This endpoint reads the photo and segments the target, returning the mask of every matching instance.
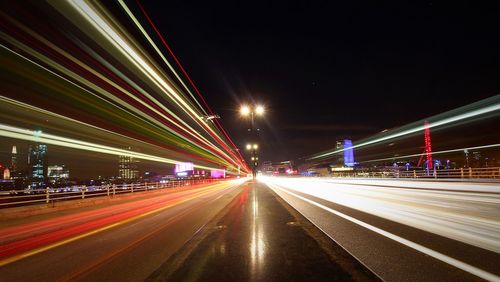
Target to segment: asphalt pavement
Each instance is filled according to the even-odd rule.
[[[88,207],[82,210],[66,211],[62,215],[53,214],[49,216],[28,218],[22,220],[16,219],[14,224],[5,224],[0,230],[0,281],[142,281],[150,275],[166,260],[175,253],[241,192],[241,182],[226,182],[199,188],[158,194],[151,197],[104,207],[98,206],[94,209]]]
[[[205,230],[200,239],[185,246],[174,256],[166,262],[147,280],[152,281],[356,281],[368,281],[377,280],[377,277],[370,273],[358,262],[338,249],[335,243],[330,240],[324,240],[325,235],[317,231],[311,230],[307,220],[291,209],[267,186],[256,182],[249,182],[220,218],[216,218],[213,228]]]

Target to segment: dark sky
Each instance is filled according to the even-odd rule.
[[[415,1],[411,5],[405,1],[302,1],[298,2],[250,1],[163,1],[143,0],[142,3],[213,109],[221,115],[223,123],[235,141],[242,146],[248,138],[244,120],[238,118],[237,108],[241,102],[252,101],[264,103],[268,109],[268,115],[259,123],[262,130],[263,158],[275,160],[294,158],[332,147],[337,138],[350,137],[355,140],[392,127],[398,126],[498,94],[500,87],[500,33],[498,27],[499,10],[494,7],[482,6],[474,1],[450,3],[427,1]]]

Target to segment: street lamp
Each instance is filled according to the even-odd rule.
[[[258,105],[257,107],[256,105],[255,111],[256,115],[263,115],[265,110],[263,106],[262,105]]]
[[[251,126],[252,126],[251,130],[254,131],[254,116],[260,116],[264,115],[265,109],[263,105],[256,105],[252,107],[247,105],[243,105],[242,107],[241,105],[240,112],[241,116],[245,117],[250,116],[251,120]]]
[[[247,116],[252,112],[249,106],[245,105],[244,105],[242,106],[241,106],[240,110],[240,114],[243,116]]]
[[[250,116],[251,123],[251,127],[249,130],[253,136],[253,139],[256,139],[256,135],[254,117],[257,116],[263,116],[265,112],[265,107],[262,105],[242,105],[240,108],[240,112],[241,116],[246,117]],[[251,157],[253,169],[253,173],[254,179],[256,175],[256,171],[258,163],[258,159],[256,153],[257,149],[259,148],[258,144],[253,143],[255,144],[247,144],[246,147],[247,150],[252,150],[252,157]]]
[[[253,168],[253,175],[255,178],[256,172],[256,171],[258,164],[258,158],[256,152],[259,147],[258,144],[254,143],[252,144],[248,144],[246,145],[246,149],[250,151],[250,150],[252,151],[252,155],[251,159]]]
[[[259,148],[258,144],[247,144],[246,147],[247,150],[252,150],[250,149],[257,150]]]

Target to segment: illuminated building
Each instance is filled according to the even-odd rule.
[[[355,163],[354,158],[354,154],[352,146],[352,140],[348,139],[345,139],[343,142],[344,156],[344,166],[349,167],[353,167]]]
[[[225,178],[225,170],[223,169],[219,169],[221,170],[211,170],[210,177],[213,178]]]
[[[175,165],[175,167],[174,172],[177,177],[182,177],[182,178],[186,177],[193,178],[200,178],[208,177],[209,175],[206,171],[202,170],[195,170],[194,168],[194,164],[190,162],[180,162]],[[214,175],[217,177],[225,176],[225,171],[223,170],[213,170]]]
[[[348,139],[343,139],[345,140],[340,140],[336,142],[335,150],[337,150],[342,151],[337,160],[337,166],[341,165],[344,167],[354,167],[355,164],[352,140]]]
[[[189,162],[179,162],[181,163],[176,163],[174,171],[175,174],[194,170],[194,166],[193,163]]]
[[[17,164],[17,149],[15,145],[12,148],[11,162],[10,167],[11,172],[15,173],[17,170],[18,165]]]
[[[128,180],[135,179],[139,178],[139,173],[137,164],[139,161],[133,157],[123,155],[119,155],[119,164],[118,177],[122,179],[126,179]],[[130,146],[126,149],[131,150]]]
[[[41,188],[45,187],[47,180],[48,167],[47,152],[47,145],[43,144],[38,144],[34,145],[30,145],[29,149],[28,162],[29,168],[31,171],[30,180],[31,178],[31,183],[30,188],[33,189]]]
[[[10,171],[8,168],[5,168],[3,172],[3,179],[9,179],[11,178]]]
[[[69,171],[66,167],[65,165],[50,165],[52,166],[48,166],[48,178],[51,183],[55,183],[60,181],[69,179]]]

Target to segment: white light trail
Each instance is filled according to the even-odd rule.
[[[24,140],[28,141],[37,142],[59,146],[83,150],[113,155],[134,157],[134,158],[158,162],[164,163],[175,164],[182,161],[150,155],[117,148],[74,139],[68,138],[31,130],[19,128],[3,124],[0,124],[0,136]],[[203,169],[216,170],[221,168],[204,166],[195,164],[194,166]]]
[[[491,105],[478,109],[439,120],[433,121],[427,126],[423,125],[418,126],[414,128],[406,130],[371,140],[366,141],[352,146],[349,149],[364,147],[373,144],[404,136],[419,132],[423,132],[426,127],[431,128],[437,127],[453,123],[464,120],[494,112],[500,110],[500,102],[498,102],[500,95],[497,95],[497,101]],[[309,160],[314,159],[320,158],[328,156],[345,151],[347,149],[340,149],[310,157]]]
[[[189,115],[191,119],[198,123],[205,131],[210,131],[212,136],[217,140],[217,133],[205,123],[200,123],[198,119],[199,113],[196,113],[186,101],[152,68],[149,63],[132,48],[102,17],[98,15],[96,11],[84,1],[73,1],[69,0],[69,4],[82,16],[98,31],[121,52],[124,56],[147,76],[156,86],[164,91],[172,100],[175,103]],[[227,155],[226,153],[216,146],[212,145],[214,150],[216,151],[227,160],[230,160],[233,164],[238,165],[237,161]],[[219,136],[219,141],[223,142]]]
[[[328,207],[292,192],[272,184],[268,184],[271,188],[279,190],[302,200],[340,217],[390,239],[441,261],[479,277],[489,281],[500,281],[500,277],[496,275],[446,255],[421,245],[389,232],[367,223]]]
[[[434,155],[439,154],[443,154],[456,152],[460,152],[466,150],[475,150],[492,148],[496,147],[500,147],[500,144],[492,144],[488,145],[485,145],[479,146],[454,149],[439,151],[433,151],[432,154]],[[377,159],[365,161],[361,161],[360,163],[363,163],[381,161],[392,160],[406,158],[417,157],[422,156],[428,154],[426,153],[421,153],[419,154],[415,154],[400,156],[393,156],[395,157]]]

